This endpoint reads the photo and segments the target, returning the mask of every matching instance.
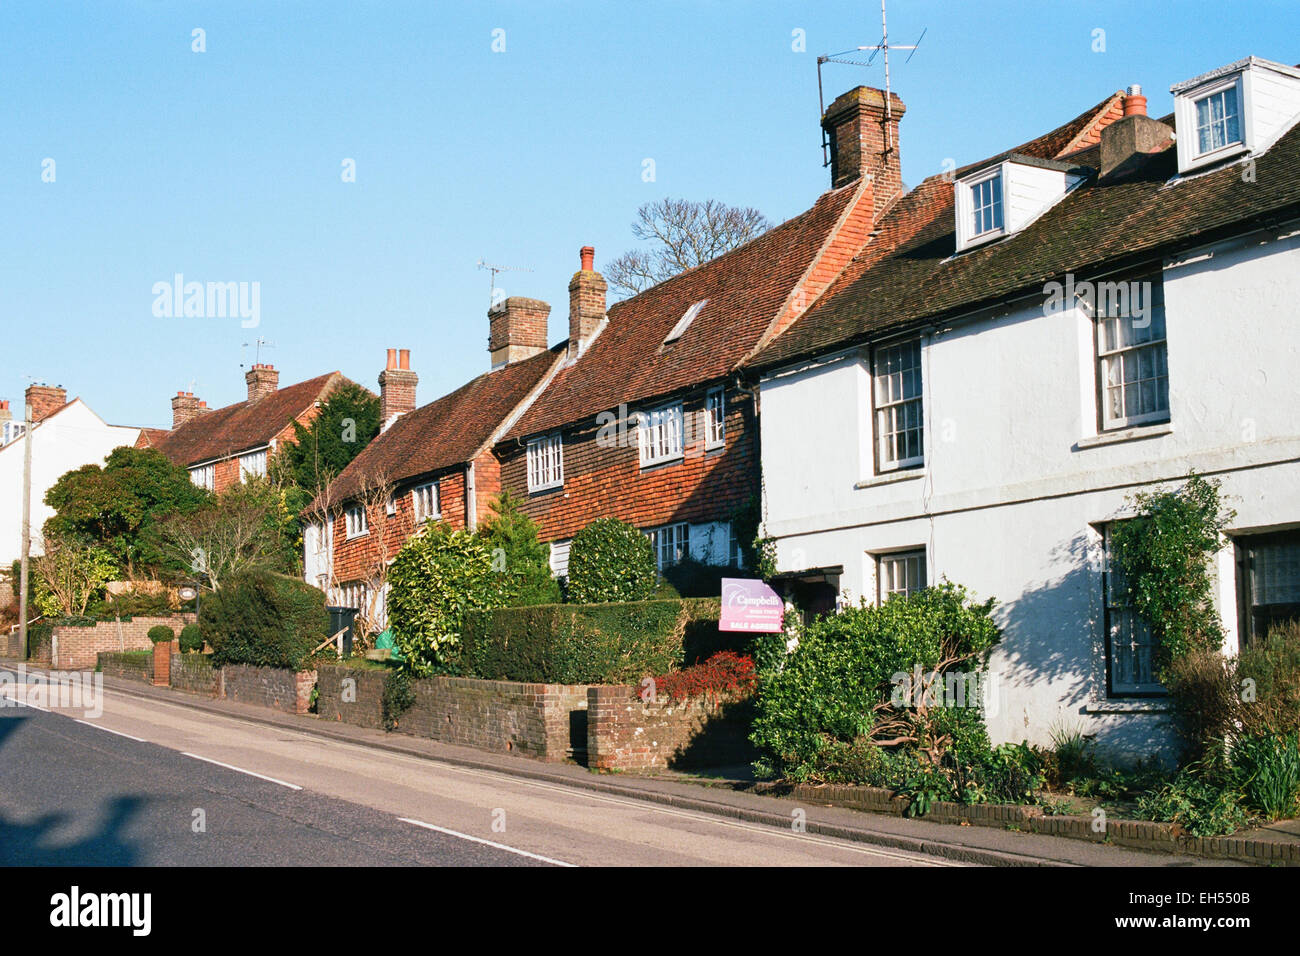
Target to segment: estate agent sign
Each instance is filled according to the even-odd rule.
[[[721,615],[719,626],[720,631],[782,632],[783,602],[773,589],[759,579],[733,579],[723,578],[721,584]]]

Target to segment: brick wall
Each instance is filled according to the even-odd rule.
[[[99,670],[106,676],[148,683],[152,682],[152,655],[138,654],[125,654],[117,652],[99,652],[98,657]]]
[[[382,694],[387,671],[331,666],[320,666],[317,673],[317,713],[322,720],[338,721],[373,729],[382,729]],[[353,681],[351,685],[345,684],[349,680]]]
[[[316,679],[316,671],[295,672],[285,669],[245,665],[228,665],[222,669],[221,679],[225,698],[243,703],[299,714],[307,713],[310,705],[310,693]]]
[[[680,701],[664,698],[654,703],[642,702],[635,687],[606,685],[591,687],[588,692],[588,767],[604,770],[639,770],[701,766],[724,766],[751,762],[756,755],[748,741],[752,710],[748,702],[722,697],[695,697]]]
[[[171,688],[178,690],[208,696],[221,696],[221,681],[222,669],[213,667],[211,657],[205,654],[172,652],[170,670]]]
[[[153,646],[147,636],[148,629],[160,624],[170,627],[177,635],[186,624],[194,623],[194,614],[178,614],[170,617],[136,617],[129,621],[101,621],[92,626],[61,626],[54,628],[53,636],[57,638],[57,660],[52,659],[52,646],[44,642],[38,647],[33,643],[31,650],[32,659],[48,664],[51,668],[66,670],[94,669],[100,651],[151,650]]]
[[[522,510],[541,523],[541,540],[568,539],[598,517],[614,516],[643,529],[680,521],[696,523],[727,520],[757,492],[756,430],[751,397],[730,389],[726,395],[726,434],[724,447],[706,452],[702,424],[706,390],[702,388],[686,396],[683,406],[688,438],[681,461],[641,469],[635,427],[627,426],[617,448],[597,445],[599,426],[595,420],[565,431],[563,452],[564,486],[530,495],[527,489],[527,449],[508,442],[497,447],[502,457],[501,484],[521,499]]]

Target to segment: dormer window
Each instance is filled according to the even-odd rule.
[[[995,231],[1001,231],[1004,227],[1002,201],[1002,176],[999,172],[971,185],[971,194],[974,217],[973,239]]]
[[[957,252],[1018,232],[1034,221],[1085,179],[1088,171],[1067,163],[1012,153],[970,172],[955,182]]]
[[[1174,95],[1179,173],[1183,173],[1236,157],[1243,153],[1264,151],[1290,128],[1300,111],[1300,69],[1255,57],[1250,57],[1170,87]]]

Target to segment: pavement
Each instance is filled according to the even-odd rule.
[[[370,850],[351,853],[354,862],[377,862],[401,848],[388,837],[430,827],[463,843],[485,840],[482,862],[494,865],[486,850],[579,865],[930,865],[1220,867],[1234,864],[1195,857],[1146,852],[1028,833],[890,817],[737,790],[727,776],[690,778],[595,774],[574,764],[548,764],[509,754],[496,754],[188,694],[106,677],[104,714],[78,733],[100,734],[109,753],[91,761],[80,786],[92,788],[97,807],[122,796],[123,783],[107,763],[144,759],[122,741],[206,757],[230,765],[222,784],[254,805],[249,811],[272,812],[240,778],[255,773],[304,790],[291,798],[340,801],[318,809],[336,833],[348,833],[335,816],[353,807],[388,815],[384,820],[361,814]],[[134,778],[153,786],[175,772],[175,754],[159,754]],[[15,762],[4,748],[27,742],[15,731],[0,739],[0,787],[8,799]],[[447,863],[477,862],[479,850],[459,846],[454,854],[441,844],[423,849]],[[242,863],[295,860],[254,842],[246,848]],[[18,806],[41,806],[32,800],[49,784],[23,779],[29,799],[0,811],[11,826]],[[192,802],[197,780],[185,776],[177,800]],[[289,816],[281,842],[294,839],[296,816]],[[169,852],[158,846],[142,858],[165,861]],[[169,790],[148,796],[165,803]],[[41,721],[31,730],[52,733]],[[106,730],[142,738],[134,742]],[[247,843],[238,830],[232,843]]]

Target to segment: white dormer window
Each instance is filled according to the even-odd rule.
[[[1170,87],[1175,96],[1175,115],[1179,171],[1183,173],[1249,152],[1263,151],[1292,126],[1300,112],[1300,69],[1255,57],[1250,57]]]
[[[664,339],[664,345],[680,338],[691,324],[709,300],[705,299],[693,304],[683,315]]]
[[[1001,161],[976,170],[955,182],[956,229],[957,237],[956,251],[960,252],[1000,237],[1012,235],[1028,226],[1085,179],[1086,171],[1066,163],[1012,153]]]

